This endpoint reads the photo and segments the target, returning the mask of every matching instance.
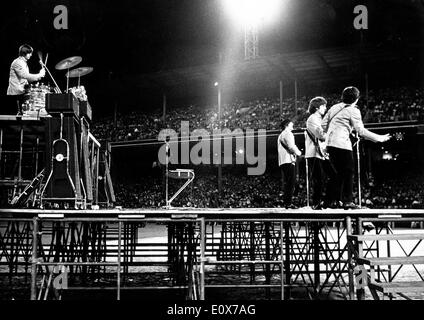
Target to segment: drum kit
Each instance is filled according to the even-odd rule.
[[[43,63],[40,57],[40,63],[46,70],[55,84],[55,87],[38,83],[30,85],[26,90],[24,101],[22,105],[22,109],[24,116],[46,116],[47,114],[45,108],[46,94],[51,93],[61,93],[60,89],[46,65],[47,61],[47,56],[46,61]],[[78,56],[74,56],[65,59],[56,64],[55,69],[60,71],[65,70],[67,71],[65,75],[67,80],[66,91],[67,93],[72,92],[79,100],[87,101],[86,92],[84,86],[81,86],[81,77],[93,72],[93,67],[81,67],[72,69],[82,62],[82,57]],[[69,88],[69,78],[78,78],[78,87]]]
[[[51,86],[38,83],[31,85],[26,91],[24,95],[24,100],[22,106],[23,116],[46,116],[47,114],[45,107],[45,95],[52,92]]]

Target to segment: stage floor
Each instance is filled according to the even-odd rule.
[[[307,207],[296,209],[272,208],[172,208],[168,209],[162,208],[116,209],[86,210],[52,210],[30,209],[0,209],[0,218],[12,218],[41,216],[46,218],[55,216],[72,217],[96,217],[119,218],[157,218],[161,217],[166,218],[206,218],[215,219],[224,218],[228,219],[233,218],[261,219],[296,218],[343,218],[348,216],[355,217],[386,217],[396,218],[419,217],[424,218],[424,209],[362,209],[352,210],[336,209],[314,210]]]

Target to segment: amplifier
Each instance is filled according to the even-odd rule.
[[[92,119],[92,109],[88,101],[80,101],[79,104],[79,109],[81,118],[82,116],[86,118],[89,121],[93,120]]]
[[[77,98],[71,93],[64,93],[62,94],[46,94],[46,111],[49,113],[70,113],[75,114],[78,118],[79,114],[79,102]]]

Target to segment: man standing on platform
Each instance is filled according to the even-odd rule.
[[[326,137],[322,127],[322,120],[327,108],[327,101],[322,97],[314,97],[309,104],[308,111],[310,115],[306,123],[305,153],[305,157],[309,168],[310,168],[312,184],[312,207],[314,210],[318,210],[322,209],[322,203],[321,205],[323,190],[324,172],[326,172],[326,156],[324,144]]]
[[[283,120],[281,125],[283,130],[278,138],[278,154],[279,166],[281,171],[283,184],[284,196],[284,204],[285,208],[296,209],[297,207],[292,204],[292,199],[295,185],[296,181],[296,172],[295,168],[296,160],[296,156],[301,156],[301,152],[295,144],[294,136],[292,132],[293,128],[293,121],[287,120]]]
[[[322,123],[324,132],[327,132],[327,149],[330,161],[335,171],[330,177],[328,189],[332,208],[341,206],[341,202],[344,209],[355,209],[359,208],[353,201],[353,195],[354,163],[352,143],[350,139],[353,129],[362,138],[375,142],[386,142],[391,138],[389,134],[381,135],[375,134],[364,128],[360,111],[356,105],[359,99],[360,93],[356,87],[348,87],[343,90],[342,97],[342,102],[332,106],[325,116]]]
[[[19,47],[19,57],[15,59],[12,63],[10,68],[9,81],[9,85],[7,90],[7,94],[9,98],[9,110],[6,110],[5,114],[16,114],[17,111],[22,116],[21,104],[22,106],[25,90],[25,86],[30,82],[38,81],[42,79],[45,75],[45,70],[43,67],[38,74],[30,74],[27,62],[31,57],[33,52],[33,48],[26,44]]]

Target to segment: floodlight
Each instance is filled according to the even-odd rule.
[[[244,26],[251,25],[256,25],[262,20],[272,20],[276,15],[279,10],[278,9],[281,5],[283,1],[281,0],[222,0],[226,10],[236,21]]]

